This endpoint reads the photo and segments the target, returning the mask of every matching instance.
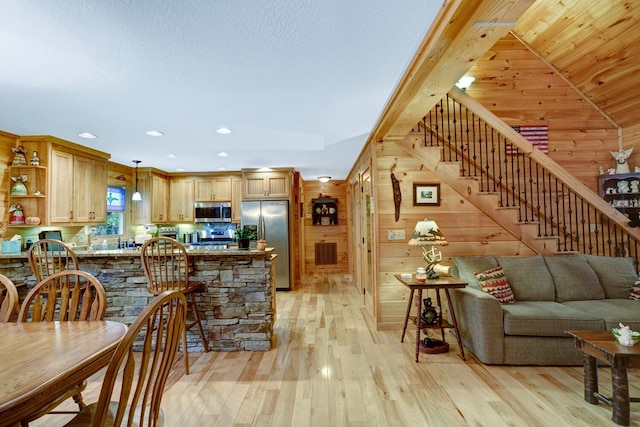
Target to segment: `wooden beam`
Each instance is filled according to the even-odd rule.
[[[373,141],[392,140],[401,140],[415,125],[454,85],[457,80],[467,72],[482,55],[511,30],[517,19],[533,4],[535,0],[452,0],[444,2],[442,9],[431,27],[384,110],[370,137]]]

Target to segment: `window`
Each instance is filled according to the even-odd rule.
[[[124,188],[118,187],[107,187],[107,220],[106,224],[97,226],[96,229],[96,235],[119,235],[123,234],[124,222],[124,212],[126,208],[126,193]]]

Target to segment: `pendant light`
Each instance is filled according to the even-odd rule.
[[[135,169],[135,191],[132,196],[132,201],[141,201],[142,199],[140,192],[138,190],[138,164],[142,162],[139,160],[134,160],[132,161],[136,164]]]

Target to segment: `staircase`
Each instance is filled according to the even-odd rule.
[[[537,253],[548,255],[560,253],[579,253],[610,256],[630,256],[635,260],[636,272],[640,263],[640,232],[628,225],[629,219],[610,205],[494,115],[461,91],[454,89],[434,107],[399,145],[471,203],[502,226],[517,239]]]

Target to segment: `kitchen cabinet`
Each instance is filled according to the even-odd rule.
[[[245,200],[250,199],[288,199],[291,193],[291,184],[292,186],[291,173],[288,171],[276,171],[272,172],[259,172],[243,173],[244,186],[243,197]]]
[[[231,201],[232,217],[232,222],[237,223],[241,223],[241,207],[243,187],[243,182],[242,178],[238,176],[232,178],[232,197]]]
[[[141,194],[142,200],[138,201],[132,201],[132,220],[133,224],[140,225],[150,223],[166,223],[168,219],[169,189],[169,184],[168,180],[165,176],[150,170],[144,170],[140,167],[138,177],[138,189]]]
[[[640,226],[640,173],[629,173],[625,174],[599,175],[599,190],[600,196],[612,206],[621,212],[630,219],[629,226],[634,227]]]
[[[14,194],[11,190],[9,193],[9,207],[13,205],[21,205],[23,209],[23,213],[25,217],[38,217],[43,222],[47,220],[46,209],[47,196],[44,194],[47,190],[47,168],[43,166],[11,166],[9,169],[9,177],[26,177],[24,184],[27,190],[27,194]],[[11,183],[12,187],[14,183],[12,179]]]
[[[232,201],[232,180],[230,176],[225,176],[223,177],[216,177],[198,178],[195,182],[195,201]]]
[[[169,210],[169,222],[194,222],[194,178],[171,178],[169,186],[170,203]]]
[[[56,197],[50,197],[50,209],[49,222],[53,224],[98,224],[106,222],[106,202],[107,172],[108,168],[106,159],[91,158],[61,150],[53,149],[51,153],[50,183],[48,193]]]

